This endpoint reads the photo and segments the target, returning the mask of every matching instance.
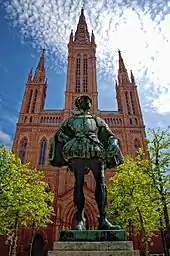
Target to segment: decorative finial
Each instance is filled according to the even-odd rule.
[[[91,39],[91,43],[95,43],[95,37],[92,29]]]
[[[33,73],[33,68],[31,68],[31,69],[28,76],[28,82],[31,82]]]
[[[73,42],[73,30],[71,30],[70,37],[70,42]]]
[[[131,81],[134,85],[135,84],[135,80],[132,70],[130,70],[131,77]]]
[[[46,50],[43,48],[42,51],[42,56],[44,56]]]
[[[84,15],[84,8],[82,6],[81,11],[81,15]]]

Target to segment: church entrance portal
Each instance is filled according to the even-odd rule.
[[[36,235],[34,239],[32,248],[32,252],[31,256],[45,256],[44,249],[44,241],[41,235]]]

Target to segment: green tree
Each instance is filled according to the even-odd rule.
[[[165,244],[166,242],[166,254],[170,256],[170,218],[168,212],[168,206],[170,203],[170,127],[167,128],[169,129],[163,130],[159,129],[161,128],[155,129],[149,129],[148,132],[148,137],[147,142],[148,146],[148,150],[150,154],[150,159],[152,166],[148,171],[146,171],[147,174],[152,180],[156,189],[160,196],[160,200],[162,205],[162,208],[161,217],[163,217],[163,221],[166,229]]]
[[[49,203],[53,203],[53,194],[47,190],[48,184],[44,182],[44,175],[42,171],[29,169],[27,165],[23,165],[20,160],[20,159],[15,156],[5,145],[1,145],[0,148],[0,211],[0,235],[6,235],[11,237],[10,255],[16,255],[17,241],[19,231],[23,227],[27,228],[32,227],[35,229],[42,227],[44,227],[49,223],[51,223],[51,216],[53,213],[53,207]]]
[[[152,179],[145,172],[152,167],[150,162],[148,159],[144,158],[142,153],[140,150],[140,154],[134,159],[129,157],[125,157],[125,162],[117,168],[117,172],[114,177],[111,178],[110,183],[108,189],[109,195],[109,199],[112,201],[108,210],[111,219],[117,224],[123,225],[123,227],[130,233],[136,234],[141,233],[143,237],[143,240],[146,252],[148,251],[148,237],[153,236],[153,231],[159,229],[159,211],[161,207],[159,203],[159,195],[156,190],[153,183]]]

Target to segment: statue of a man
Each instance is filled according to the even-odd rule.
[[[78,113],[74,113],[70,118],[66,119],[62,125],[56,131],[53,138],[49,155],[49,163],[53,166],[61,167],[62,166],[67,166],[73,172],[75,177],[74,196],[74,202],[77,209],[76,220],[77,218],[77,225],[75,229],[80,230],[85,230],[84,205],[85,200],[83,191],[84,179],[84,175],[88,173],[91,169],[95,178],[96,183],[95,196],[99,212],[99,224],[98,228],[101,230],[115,229],[116,227],[111,224],[106,218],[107,190],[104,181],[104,170],[107,168],[112,168],[123,163],[123,157],[120,151],[117,139],[107,125],[104,120],[96,116],[92,116],[89,112],[93,100],[87,95],[81,95],[76,98],[75,103]]]

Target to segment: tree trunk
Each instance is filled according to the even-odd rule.
[[[9,243],[8,241],[9,245],[8,256],[11,256],[13,244],[14,242],[14,233],[12,233],[11,236],[8,237],[8,239]]]
[[[31,256],[32,252],[32,249],[34,237],[35,229],[35,225],[33,224],[32,228],[32,232],[31,237],[29,249],[29,256]]]
[[[165,241],[166,246],[167,256],[170,256],[170,224],[168,212],[166,201],[165,197],[163,195],[161,199],[162,201],[163,207],[164,217],[166,230]]]
[[[18,220],[16,217],[15,223],[15,227],[14,234],[13,243],[12,247],[11,256],[16,256],[17,247],[18,233],[19,225]]]
[[[163,206],[164,220],[165,220],[166,232],[167,234],[166,235],[164,234],[166,248],[167,256],[170,256],[170,224],[169,219],[167,206],[166,202],[166,198],[164,194],[164,189],[162,184],[160,187],[160,189],[161,201]],[[159,181],[161,184],[162,180],[162,179],[159,166],[159,149],[157,149],[156,152],[156,156],[155,163],[156,167],[159,172]]]
[[[166,248],[164,235],[163,228],[162,218],[160,215],[160,227],[161,233],[162,243],[164,251],[165,256],[168,256],[168,253]]]
[[[137,206],[137,209],[139,216],[141,227],[142,229],[144,242],[145,254],[147,256],[149,255],[148,244],[148,242],[145,236],[145,228],[144,227],[142,215],[140,210]]]

